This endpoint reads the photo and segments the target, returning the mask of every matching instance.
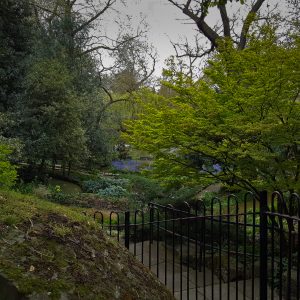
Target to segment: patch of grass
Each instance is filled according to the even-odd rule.
[[[61,224],[54,224],[53,226],[53,230],[54,234],[55,234],[60,237],[64,237],[71,234],[72,231],[71,228],[68,227]]]
[[[82,222],[86,222],[86,217],[82,213],[82,209],[75,207],[71,209],[67,207],[58,204],[52,203],[48,201],[33,195],[25,195],[18,192],[12,191],[0,191],[0,223],[4,223],[8,218],[14,221],[13,224],[18,224],[28,220],[38,213],[47,214],[49,211],[65,215],[72,220]]]

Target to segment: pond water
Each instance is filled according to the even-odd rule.
[[[81,193],[82,191],[81,187],[76,184],[66,181],[58,179],[52,178],[48,181],[49,186],[54,186],[52,187],[59,186],[60,186],[62,191],[62,192],[70,194]]]

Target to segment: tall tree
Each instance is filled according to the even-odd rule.
[[[12,110],[18,98],[22,92],[22,78],[24,75],[24,59],[29,52],[30,44],[30,37],[31,29],[30,18],[31,12],[27,1],[5,0],[0,2],[0,111],[5,112]]]
[[[25,148],[29,161],[40,164],[40,169],[42,172],[45,167],[47,160],[52,162],[61,161],[63,166],[69,164],[73,164],[84,157],[86,151],[84,133],[81,122],[81,114],[79,100],[73,90],[72,79],[67,67],[61,61],[53,59],[44,60],[33,63],[28,73],[26,80],[27,92],[20,126],[23,139],[25,144]]]
[[[95,158],[99,161],[105,161],[111,148],[109,135],[115,136],[115,131],[108,128],[110,116],[106,111],[114,102],[127,101],[133,91],[138,88],[153,73],[154,67],[148,73],[148,67],[143,55],[148,50],[147,45],[137,40],[143,32],[138,28],[135,34],[132,29],[128,34],[121,31],[114,37],[106,35],[104,26],[102,26],[103,18],[113,11],[117,0],[97,1],[71,1],[65,0],[61,1],[55,0],[47,1],[37,0],[32,2],[35,11],[36,21],[40,30],[39,45],[36,49],[37,55],[41,59],[46,58],[63,60],[71,75],[73,90],[81,100],[82,104],[81,118],[86,138],[87,145],[89,152],[88,159],[89,165],[96,163]],[[123,78],[125,73],[127,78],[133,78],[135,83],[131,85],[129,93],[127,91],[128,83],[125,84],[126,90],[119,90],[115,95],[116,89],[112,92],[110,78],[116,77]],[[110,56],[113,61],[112,67],[104,66],[103,56]],[[121,76],[113,76],[115,71]],[[152,57],[155,63],[154,55]],[[127,76],[128,70],[130,74]]]
[[[300,134],[299,70],[300,49],[299,37],[288,43],[283,43],[277,39],[273,31],[267,28],[260,34],[260,38],[253,36],[248,43],[248,47],[241,51],[225,43],[222,50],[210,62],[204,72],[205,76],[196,82],[181,72],[165,71],[169,79],[164,84],[176,93],[168,98],[156,95],[148,95],[153,102],[144,106],[144,113],[140,115],[138,120],[130,122],[128,126],[127,140],[140,149],[148,151],[156,156],[154,173],[172,183],[191,184],[194,180],[206,184],[216,181],[220,181],[230,186],[239,186],[256,192],[260,189],[299,190],[300,162]]]

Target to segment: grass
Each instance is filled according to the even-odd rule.
[[[74,194],[82,192],[82,191],[81,187],[73,183],[63,180],[52,178],[50,180],[49,178],[48,185],[51,187],[60,186],[62,191],[62,192],[70,194]]]
[[[82,209],[80,208],[72,207],[72,209],[61,205],[55,204],[43,199],[30,195],[25,195],[17,192],[11,191],[0,191],[0,223],[11,225],[15,225],[19,223],[23,222],[33,217],[37,212],[42,213],[46,213],[51,212],[65,215],[72,220],[77,221],[84,222],[87,218],[82,213]]]

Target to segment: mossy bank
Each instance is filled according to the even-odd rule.
[[[125,249],[106,236],[92,219],[83,215],[79,209],[66,207],[54,204],[36,197],[22,195],[17,193],[0,191],[0,300],[27,299],[127,299],[173,299],[171,295],[161,283],[142,265]]]

